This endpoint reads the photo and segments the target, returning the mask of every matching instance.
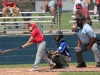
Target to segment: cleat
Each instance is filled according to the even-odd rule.
[[[82,68],[87,67],[85,63],[86,62],[82,63],[81,63],[76,66],[76,68]]]
[[[54,62],[51,66],[50,64],[50,70],[53,70],[56,64]]]
[[[28,72],[37,71],[37,69],[36,68],[32,68],[28,70]]]

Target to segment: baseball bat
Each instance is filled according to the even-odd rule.
[[[7,53],[12,51],[17,50],[22,47],[16,47],[18,48],[9,49],[2,51],[0,50],[1,55],[2,54]]]

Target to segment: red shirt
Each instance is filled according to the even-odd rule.
[[[32,37],[34,37],[34,40],[31,42],[39,43],[43,41],[44,40],[44,36],[43,35],[38,28],[35,28],[31,34]]]
[[[100,4],[100,0],[96,0],[96,2]]]
[[[7,0],[3,0],[5,1],[2,1],[2,6],[9,6],[12,7],[17,5],[13,2],[8,2]]]
[[[62,7],[62,0],[58,0],[59,6]]]

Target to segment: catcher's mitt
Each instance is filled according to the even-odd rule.
[[[53,52],[54,51],[49,50],[47,50],[47,55],[50,60]]]

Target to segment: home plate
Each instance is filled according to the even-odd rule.
[[[5,71],[8,72],[23,72],[21,71]]]

